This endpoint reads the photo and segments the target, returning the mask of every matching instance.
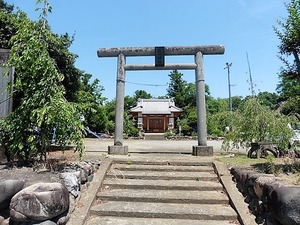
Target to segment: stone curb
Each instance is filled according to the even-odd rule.
[[[238,215],[240,224],[243,225],[258,225],[255,221],[255,217],[251,214],[246,204],[242,195],[238,191],[235,185],[232,180],[232,176],[229,171],[227,167],[222,163],[218,161],[215,160],[213,163],[214,167],[219,178],[223,186],[229,197],[231,206],[234,208]]]
[[[95,173],[94,178],[91,184],[85,192],[83,192],[75,208],[74,212],[72,212],[70,219],[67,224],[70,225],[75,225],[84,224],[86,221],[89,214],[89,211],[96,196],[98,191],[101,186],[107,171],[112,163],[113,159],[105,158],[101,161],[99,170]]]

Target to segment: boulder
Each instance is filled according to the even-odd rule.
[[[13,196],[23,188],[25,182],[21,180],[4,180],[0,182],[0,194],[1,192],[0,199],[0,210],[4,209],[9,207],[10,201]]]
[[[56,225],[58,224],[50,220],[45,220],[47,221],[33,221],[20,223],[17,225]]]
[[[274,217],[283,225],[299,225],[300,223],[300,188],[298,187],[294,187],[282,186],[280,187],[275,187],[268,197],[268,206],[269,210],[273,213]]]
[[[51,219],[60,215],[67,211],[69,207],[69,193],[66,187],[60,183],[37,183],[23,189],[19,192],[11,199],[10,208],[10,216],[12,220],[17,221],[42,221]]]
[[[62,173],[60,174],[60,178],[63,179],[65,185],[69,192],[76,198],[78,197],[80,189],[80,186],[79,181],[77,177],[74,173],[68,172],[64,173]]]
[[[277,179],[273,176],[259,176],[254,182],[253,186],[256,196],[260,198],[261,197],[268,194],[268,191],[271,191],[276,185],[276,187],[281,185],[280,184]]]

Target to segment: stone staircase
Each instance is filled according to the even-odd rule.
[[[189,225],[220,225],[239,224],[237,213],[230,207],[228,196],[223,192],[223,187],[218,180],[218,176],[214,173],[212,162],[208,161],[187,162],[179,161],[151,160],[134,161],[128,160],[114,161],[107,173],[100,189],[89,212],[89,216],[86,225],[106,225],[110,224],[121,225],[165,225],[163,224],[176,225],[182,224]]]
[[[165,140],[165,138],[164,133],[145,133],[145,140]]]

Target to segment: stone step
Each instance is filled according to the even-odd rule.
[[[145,140],[165,140],[165,138],[164,133],[145,133],[145,137],[144,135]]]
[[[183,225],[181,224],[188,225],[233,225],[238,223],[233,223],[236,221],[226,221],[208,220],[210,221],[204,220],[194,220],[186,219],[188,220],[176,219],[152,218],[142,218],[120,217],[100,217],[102,218],[97,217],[99,218],[94,218],[87,222],[87,225],[140,225]]]
[[[211,168],[213,164],[212,163],[211,158],[204,158],[199,160],[198,158],[194,160],[190,159],[188,160],[190,161],[184,161],[180,160],[169,159],[158,157],[153,156],[142,160],[140,159],[131,158],[129,159],[123,159],[119,158],[115,160],[115,163],[118,164],[137,165],[135,164],[142,165],[166,165],[185,166],[211,166]]]
[[[141,170],[150,171],[148,170],[155,171],[176,171],[195,172],[212,172],[214,171],[212,167],[212,166],[205,165],[203,166],[186,166],[166,165],[147,165],[135,164],[131,165],[125,164],[113,164],[111,167],[111,169],[116,169],[125,171],[132,170]]]
[[[127,189],[131,188],[132,189],[147,189],[170,190],[190,190],[207,191],[211,191],[215,190],[218,191],[222,191],[223,187],[219,182],[215,181],[208,181],[186,180],[152,180],[130,179],[105,179],[103,183],[103,187],[108,186],[107,188],[116,188],[120,189],[122,188]]]
[[[160,218],[177,219],[200,220],[208,220],[208,225],[210,220],[228,220],[228,221],[237,219],[237,214],[232,208],[227,205],[196,204],[189,204],[167,203],[159,203],[137,202],[118,202],[111,201],[96,205],[91,208],[91,217],[96,216],[109,216],[120,217],[124,216],[128,217],[145,218]]]
[[[176,203],[197,204],[229,204],[228,197],[224,193],[215,191],[201,191],[203,192],[195,191],[162,190],[128,189],[112,189],[114,190],[109,190],[97,193],[97,198],[105,202],[107,201],[140,202],[149,202],[172,203]]]
[[[127,171],[113,170],[109,170],[106,175],[107,178],[111,178],[132,179],[149,179],[154,180],[152,179],[169,180],[190,180],[209,181],[218,180],[218,178],[216,174],[212,172],[211,173],[207,172],[187,172],[161,171]]]

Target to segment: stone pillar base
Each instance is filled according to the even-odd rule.
[[[213,146],[193,146],[193,150],[192,155],[197,156],[213,156]]]
[[[117,155],[127,155],[128,153],[128,146],[117,146],[113,145],[115,146],[108,146],[108,154]]]

